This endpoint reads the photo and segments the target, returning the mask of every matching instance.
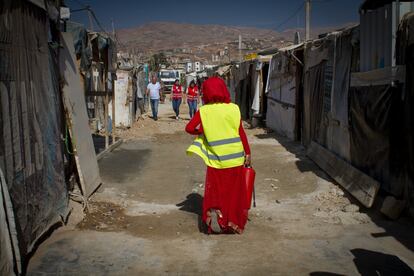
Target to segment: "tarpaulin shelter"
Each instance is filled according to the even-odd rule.
[[[379,187],[378,182],[352,163],[351,152],[351,132],[354,126],[350,125],[349,94],[351,72],[355,70],[359,55],[353,54],[359,51],[359,27],[351,27],[344,30],[327,34],[323,38],[305,43],[304,60],[303,105],[303,127],[302,144],[308,148],[308,155],[324,170],[363,204],[368,207],[372,206]],[[360,154],[367,153],[364,149]]]
[[[396,61],[397,65],[405,65],[406,70],[405,85],[405,90],[403,94],[402,103],[399,109],[401,111],[400,122],[401,129],[398,142],[400,146],[402,157],[401,159],[405,176],[405,180],[402,189],[403,193],[403,197],[407,199],[409,203],[410,214],[414,217],[414,107],[414,78],[411,76],[414,76],[414,13],[412,12],[405,15],[402,20],[397,34],[396,57]]]
[[[246,61],[232,67],[232,72],[233,80],[235,85],[234,88],[235,89],[234,102],[240,107],[241,115],[243,120],[251,120],[253,115],[252,106],[255,94],[254,91],[255,80],[256,64],[252,61]]]
[[[82,77],[82,85],[84,89],[85,97],[87,105],[88,114],[91,124],[92,131],[102,130],[109,124],[105,119],[105,112],[108,103],[105,103],[105,97],[108,93],[112,93],[112,79],[116,79],[115,73],[118,66],[117,61],[117,57],[115,43],[108,34],[100,32],[95,32],[88,30],[81,24],[69,21],[66,24],[67,32],[71,33],[74,41],[74,47],[80,73]]]
[[[361,22],[361,28],[356,27],[329,34],[324,38],[307,43],[305,49],[304,106],[303,143],[308,149],[310,157],[322,168],[366,206],[371,207],[379,188],[398,199],[404,199],[409,203],[412,210],[414,196],[413,173],[414,148],[413,143],[414,122],[412,109],[413,101],[411,87],[412,77],[411,62],[413,20],[413,14],[407,14],[401,22],[396,40],[396,66],[380,66],[373,70],[360,71],[360,57],[365,50],[360,47],[363,36],[372,35],[358,30],[364,29],[369,22]]]
[[[408,202],[412,215],[414,208],[414,171],[413,167],[414,153],[414,123],[412,77],[414,73],[412,56],[414,36],[414,18],[413,13],[407,13],[400,24],[396,42],[396,66],[390,66],[369,71],[353,73],[351,79],[350,100],[351,146],[351,162],[355,166],[380,182],[383,190],[399,199],[404,199]]]
[[[243,62],[235,64],[229,64],[217,67],[214,71],[208,72],[209,76],[215,75],[224,79],[229,90],[232,102],[236,103],[239,106],[243,120],[250,120],[253,126],[257,125],[258,120],[264,119],[266,112],[266,103],[264,103],[266,97],[265,93],[265,85],[267,81],[268,69],[268,63],[270,59],[262,59],[259,57],[253,60],[247,60]]]
[[[246,61],[237,64],[233,64],[220,67],[216,70],[216,74],[224,79],[229,90],[232,102],[236,103],[239,106],[243,120],[250,120],[253,114],[252,110],[252,106],[255,94],[254,87],[255,81],[255,77],[254,73],[255,69],[255,61]]]
[[[305,47],[304,58],[304,84],[303,137],[302,142],[306,147],[313,140],[324,146],[345,160],[350,160],[349,132],[348,113],[348,94],[350,78],[353,61],[353,52],[356,50],[359,33],[359,27],[352,27],[343,31],[330,33],[326,37],[307,43]]]
[[[300,101],[302,92],[302,88],[303,56],[303,44],[299,44],[280,49],[272,58],[270,62],[266,88],[267,98],[267,103],[266,126],[280,134],[285,136],[293,140],[299,140],[301,128],[301,114]]]
[[[257,55],[255,60],[253,60],[252,79],[251,91],[253,99],[251,106],[251,116],[252,114],[251,122],[251,126],[255,127],[266,120],[267,106],[267,100],[266,87],[268,78],[269,64],[271,57],[259,55]]]
[[[34,1],[15,0],[0,2],[0,114],[0,168],[5,177],[1,177],[0,210],[1,237],[0,250],[0,275],[8,275],[22,272],[19,254],[24,258],[32,249],[38,239],[53,225],[67,215],[68,207],[68,188],[65,181],[63,144],[60,137],[65,137],[63,113],[59,89],[57,57],[57,40],[55,22],[57,10],[52,1]],[[15,263],[9,262],[13,259]]]
[[[351,141],[350,145],[351,153],[351,163],[356,167],[360,169],[380,182],[383,189],[387,191],[394,190],[394,194],[401,194],[402,191],[398,191],[402,179],[398,179],[399,172],[393,169],[399,170],[397,163],[400,156],[398,154],[401,145],[398,144],[400,129],[399,114],[399,108],[401,107],[402,87],[392,84],[398,82],[403,83],[405,80],[405,71],[403,67],[388,68],[353,74],[352,79],[350,92],[350,121],[352,128],[350,133]],[[392,162],[396,165],[392,167]]]

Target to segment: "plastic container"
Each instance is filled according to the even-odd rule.
[[[246,208],[249,209],[251,208],[251,203],[254,192],[254,184],[256,172],[255,171],[252,167],[244,167],[243,169],[244,179],[244,183],[246,190],[246,194],[247,198],[246,202],[247,204]],[[255,200],[254,202],[254,208],[255,206]]]

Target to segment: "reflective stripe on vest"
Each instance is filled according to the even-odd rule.
[[[200,115],[203,127],[204,134],[195,139],[192,145],[187,150],[188,155],[196,154],[204,160],[207,166],[220,169],[235,167],[243,165],[245,155],[243,145],[239,136],[240,118],[240,112],[238,106],[233,104],[210,104],[200,107]]]
[[[203,149],[202,144],[199,142],[195,141],[192,145],[199,147],[202,152],[210,159],[214,160],[223,161],[229,160],[237,158],[244,157],[245,154],[244,151],[237,153],[230,154],[224,155],[219,156],[214,154],[210,154],[206,151],[208,150]],[[223,144],[220,145],[224,145],[224,142]]]

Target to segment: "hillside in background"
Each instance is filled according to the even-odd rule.
[[[117,34],[120,41],[127,46],[141,51],[156,50],[164,50],[174,48],[188,47],[216,43],[221,43],[233,41],[238,39],[240,33],[245,40],[258,39],[276,40],[281,39],[281,34],[271,30],[245,27],[234,27],[215,25],[204,25],[184,24],[168,22],[157,22],[144,25],[134,28],[117,30]]]
[[[155,52],[166,51],[177,53],[186,53],[189,55],[196,55],[208,59],[214,53],[228,47],[230,51],[237,51],[238,44],[237,41],[241,33],[243,41],[244,53],[250,52],[271,47],[281,47],[293,40],[294,34],[297,30],[287,30],[283,32],[278,32],[267,29],[214,25],[203,25],[187,24],[168,22],[155,22],[133,28],[116,30],[118,38],[121,43],[120,50],[136,54],[148,55]],[[317,28],[313,29],[313,36],[315,37],[319,34],[337,29],[337,27],[326,28]],[[303,29],[298,31],[300,31],[303,38]]]

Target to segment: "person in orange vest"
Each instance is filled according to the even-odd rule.
[[[172,93],[171,97],[173,109],[176,115],[176,120],[178,120],[180,111],[179,109],[182,102],[183,94],[183,89],[181,85],[180,84],[178,79],[176,79],[174,84],[172,88]]]
[[[249,208],[248,203],[247,191],[244,187],[244,166],[251,166],[251,152],[247,137],[242,124],[240,111],[237,105],[231,103],[230,94],[223,80],[216,76],[206,80],[202,85],[204,105],[195,114],[186,127],[186,132],[197,137],[187,150],[187,154],[191,155],[195,154],[203,159],[207,167],[202,213],[202,220],[207,225],[209,233],[242,233],[247,222]]]
[[[199,99],[199,91],[194,81],[191,81],[189,86],[187,89],[187,101],[189,108],[190,119],[191,117],[192,119],[197,110],[197,106]]]

